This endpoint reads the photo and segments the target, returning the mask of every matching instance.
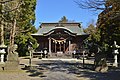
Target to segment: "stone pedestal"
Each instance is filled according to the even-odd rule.
[[[19,70],[20,69],[19,66],[19,61],[17,57],[16,58],[15,54],[11,53],[9,55],[8,53],[7,59],[8,59],[5,63],[4,71],[5,70]]]
[[[14,45],[14,48],[12,52],[10,53],[8,53],[7,58],[7,62],[6,60],[4,70],[10,70],[11,72],[11,70],[14,71],[21,69],[19,67],[18,53],[16,52],[17,46],[18,45]]]
[[[17,61],[7,61],[5,64],[4,70],[5,70],[9,71],[7,70],[14,71],[20,70],[19,66],[19,62]]]
[[[114,61],[113,65],[114,67],[118,67],[117,56],[117,55],[118,54],[114,55]]]
[[[0,63],[0,71],[3,71],[4,69],[5,63]]]

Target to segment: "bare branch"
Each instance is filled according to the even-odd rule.
[[[104,10],[105,8],[105,0],[77,0],[73,1],[81,8],[83,9],[87,9],[96,10],[94,11],[99,10]]]

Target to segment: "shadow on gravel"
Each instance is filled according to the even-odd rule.
[[[85,64],[83,68],[83,64],[81,63],[70,62],[60,61],[44,61],[38,64],[37,65],[39,66],[35,66],[23,68],[24,71],[25,69],[27,73],[30,73],[29,76],[34,77],[42,77],[40,78],[45,77],[47,77],[47,74],[44,73],[48,71],[53,72],[63,72],[69,74],[69,75],[74,74],[77,76],[75,77],[82,78],[80,77],[85,78],[89,78],[89,80],[120,80],[120,69],[118,68],[110,68],[108,72],[104,73],[95,72],[93,69],[95,67],[91,64]]]
[[[29,67],[27,66],[24,68],[21,69],[26,71],[27,74],[28,72],[28,76],[33,77],[46,77],[43,73],[42,69],[43,71],[44,69],[37,66],[35,66]]]

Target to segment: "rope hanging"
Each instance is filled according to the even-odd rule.
[[[53,38],[50,39],[52,39],[54,43],[60,43],[58,44],[62,43],[66,43],[66,40],[68,39],[58,40],[57,40]]]

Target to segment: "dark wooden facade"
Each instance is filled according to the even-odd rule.
[[[82,46],[83,39],[84,41],[89,35],[83,32],[83,30],[80,25],[80,23],[42,23],[40,26],[40,27],[37,33],[31,35],[35,38],[36,38],[39,44],[39,46],[36,50],[37,52],[44,51],[42,50],[46,49],[49,51],[47,52],[51,54],[54,53],[69,53],[75,50],[79,50]]]

